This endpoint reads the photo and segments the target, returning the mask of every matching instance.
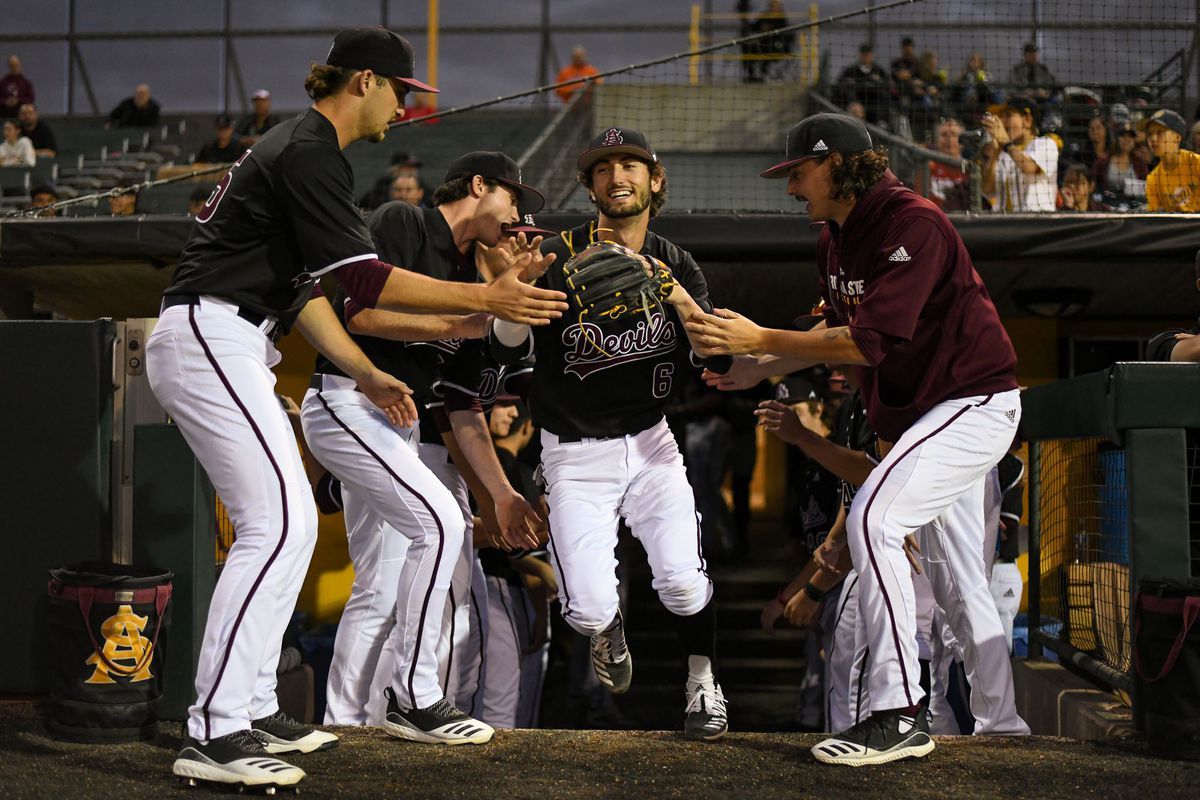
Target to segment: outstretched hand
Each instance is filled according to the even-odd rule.
[[[487,311],[497,317],[514,323],[539,326],[548,324],[551,320],[559,318],[568,307],[565,293],[543,289],[532,286],[522,280],[524,268],[531,266],[532,260],[527,253],[523,266],[520,260],[490,283],[485,290],[486,294]]]
[[[378,407],[384,412],[392,424],[402,427],[409,427],[417,423],[418,413],[412,398],[412,391],[405,383],[378,369],[374,369],[367,376],[357,382],[358,388]]]
[[[760,369],[756,358],[749,356],[739,356],[732,359],[731,365],[727,372],[719,373],[705,368],[702,374],[702,378],[708,386],[723,391],[737,391],[751,388],[765,377]]]
[[[685,325],[692,341],[699,349],[699,355],[706,357],[721,355],[752,355],[762,353],[764,329],[749,319],[727,309],[714,309],[712,314],[701,313],[694,314],[686,321]]]

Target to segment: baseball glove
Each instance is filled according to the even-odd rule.
[[[674,288],[675,282],[667,266],[657,259],[649,258],[654,270],[652,274],[642,257],[627,247],[611,242],[597,242],[576,254],[564,265],[564,275],[569,298],[581,322],[592,320],[618,320],[636,314],[644,314],[649,322],[651,309],[661,307]]]

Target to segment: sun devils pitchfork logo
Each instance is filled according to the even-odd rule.
[[[118,676],[129,677],[130,683],[143,681],[153,677],[150,668],[153,643],[142,634],[148,622],[148,617],[135,615],[130,605],[120,605],[116,614],[108,618],[101,626],[104,643],[101,653],[93,652],[84,663],[95,666],[95,670],[85,683],[92,684],[112,684],[117,683],[109,674],[112,665],[116,665]]]
[[[623,144],[623,137],[621,131],[615,128],[612,128],[607,131],[601,146],[611,146]]]

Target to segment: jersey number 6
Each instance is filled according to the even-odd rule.
[[[673,380],[673,374],[675,366],[672,362],[664,362],[656,365],[653,370],[652,379],[652,393],[655,398],[659,399],[663,399],[669,396],[671,391]]]

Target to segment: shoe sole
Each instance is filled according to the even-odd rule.
[[[335,735],[332,739],[323,740],[316,744],[302,744],[304,737],[300,740],[294,741],[283,740],[260,731],[252,731],[253,735],[261,742],[267,752],[274,755],[291,754],[304,754],[329,750],[338,746],[339,740]]]
[[[385,720],[382,727],[386,733],[392,737],[414,742],[455,746],[469,744],[481,745],[489,742],[494,737],[494,730],[489,728],[471,737],[443,737],[423,731],[409,725],[397,723]]]
[[[685,738],[695,741],[716,741],[724,737],[728,733],[727,729],[714,734],[704,734],[688,732],[685,731]]]
[[[838,757],[825,755],[817,752],[815,748],[811,751],[815,759],[820,763],[832,765],[855,767],[879,765],[910,758],[923,758],[933,751],[936,746],[931,738],[923,744],[903,747],[878,754],[853,756],[849,755]]]
[[[172,772],[176,777],[189,781],[197,781],[225,785],[239,785],[249,788],[260,788],[267,789],[291,787],[300,783],[306,776],[302,770],[295,768],[300,774],[292,779],[281,779],[279,775],[265,775],[257,776],[244,774],[225,769],[218,765],[212,765],[190,759],[177,759],[172,766]]]

